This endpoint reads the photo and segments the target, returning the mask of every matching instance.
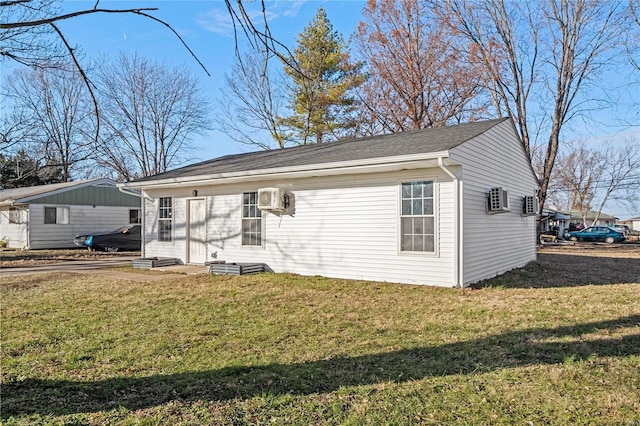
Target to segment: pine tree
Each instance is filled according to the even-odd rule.
[[[318,143],[351,135],[356,125],[353,115],[355,111],[355,99],[350,92],[364,81],[360,63],[350,64],[348,49],[341,37],[329,21],[323,8],[319,8],[314,18],[297,38],[297,47],[293,50],[293,55],[285,65],[285,72],[291,78],[292,87],[291,116],[282,119],[283,123],[292,128],[299,144]]]

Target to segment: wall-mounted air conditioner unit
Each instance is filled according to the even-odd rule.
[[[538,201],[535,196],[523,196],[522,216],[533,216],[537,215]]]
[[[488,195],[487,204],[487,213],[492,214],[507,212],[509,211],[509,200],[508,191],[500,187],[490,188]]]
[[[258,208],[262,210],[282,210],[284,207],[284,191],[280,188],[263,188],[258,190]]]

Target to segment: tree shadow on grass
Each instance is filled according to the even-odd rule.
[[[640,283],[640,259],[575,255],[570,255],[562,253],[538,253],[538,261],[530,263],[524,267],[515,269],[497,277],[479,282],[472,286],[475,288],[492,287],[519,288],[537,288],[570,287],[592,285],[606,285],[632,283]]]
[[[223,401],[238,398],[243,399],[263,395],[304,395],[334,391],[343,386],[371,385],[390,381],[398,383],[432,377],[460,374],[474,374],[539,364],[555,364],[594,357],[623,357],[640,354],[640,333],[629,334],[629,330],[640,331],[640,314],[614,320],[596,322],[556,328],[534,328],[462,342],[350,357],[340,357],[303,363],[229,367],[216,370],[191,372],[147,377],[121,377],[89,382],[61,380],[28,379],[6,383],[2,386],[2,419],[17,415],[44,414],[63,415],[110,410],[119,407],[134,410],[149,408],[173,401]],[[601,334],[603,338],[583,339],[584,334]],[[605,337],[624,330],[620,339]]]

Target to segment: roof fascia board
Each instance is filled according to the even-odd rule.
[[[291,167],[286,167],[204,175],[193,176],[171,179],[161,179],[141,182],[121,183],[117,184],[126,188],[156,188],[181,186],[187,183],[198,183],[205,181],[209,184],[223,184],[272,179],[285,179],[342,175],[343,174],[360,174],[432,167],[437,167],[436,159],[449,157],[448,151],[442,152],[426,153],[370,159],[365,161],[361,160],[328,163]]]
[[[54,195],[82,188],[84,187],[97,185],[102,184],[113,184],[116,188],[116,182],[111,179],[107,178],[101,178],[99,179],[91,180],[66,187],[51,191],[43,192],[38,194],[17,199],[13,200],[6,200],[6,202],[21,203],[27,204],[31,201],[48,196]]]

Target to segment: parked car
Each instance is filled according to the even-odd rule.
[[[77,235],[74,239],[74,244],[82,247],[86,247],[92,250],[116,251],[123,250],[141,250],[141,224],[131,224],[111,231],[85,235]]]
[[[619,224],[615,224],[617,225],[613,225],[613,228],[618,231],[623,233],[626,237],[628,237],[631,231],[630,227],[627,225]]]
[[[565,234],[565,239],[568,239],[572,241],[588,241],[612,243],[625,241],[626,237],[622,232],[607,226],[591,226],[579,231],[570,231]]]

